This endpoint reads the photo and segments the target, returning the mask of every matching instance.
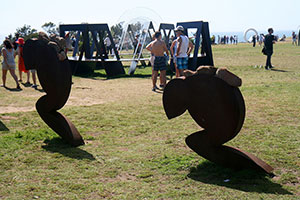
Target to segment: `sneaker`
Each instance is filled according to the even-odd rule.
[[[20,85],[17,85],[16,89],[21,90],[21,89]]]
[[[22,80],[20,79],[17,81],[22,82]]]
[[[37,85],[32,85],[31,87],[35,89],[37,89]]]

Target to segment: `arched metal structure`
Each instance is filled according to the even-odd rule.
[[[245,42],[249,42],[247,38],[247,33],[250,31],[254,31],[256,35],[257,36],[258,36],[258,32],[253,28],[251,28],[247,29],[244,33],[244,38]]]

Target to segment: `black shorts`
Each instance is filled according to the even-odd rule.
[[[155,71],[159,71],[166,70],[166,57],[164,56],[155,56],[154,63],[154,65],[153,70]]]

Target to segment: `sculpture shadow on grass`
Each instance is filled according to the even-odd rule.
[[[204,161],[196,167],[190,168],[190,172],[187,177],[196,181],[199,181],[203,183],[216,185],[234,189],[246,192],[252,192],[273,194],[290,195],[294,195],[285,189],[279,184],[272,182],[265,173],[249,169],[245,170],[237,171],[227,168],[222,167],[209,161]]]
[[[0,131],[9,131],[9,130],[4,123],[0,120]]]
[[[54,153],[59,153],[67,157],[68,157],[80,160],[85,160],[83,159],[94,161],[92,160],[96,160],[94,156],[88,152],[79,148],[73,147],[72,147],[62,139],[60,138],[55,138],[51,139],[47,139],[43,142],[46,144],[41,147],[47,151]]]

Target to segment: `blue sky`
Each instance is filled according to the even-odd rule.
[[[133,16],[139,16],[143,14],[139,8],[136,12],[131,8],[142,7],[146,11],[144,14],[157,19],[161,18],[163,22],[174,23],[181,21],[193,21],[204,20],[209,22],[210,30],[214,32],[228,32],[237,31],[242,32],[251,27],[264,32],[268,27],[272,27],[276,30],[296,30],[300,25],[300,0],[253,0],[249,1],[237,0],[183,0],[179,1],[149,0],[117,0],[113,1],[91,0],[71,0],[50,0],[52,1],[30,0],[25,1],[19,0],[6,0],[1,2],[0,21],[0,41],[4,36],[15,32],[16,28],[27,24],[38,30],[42,30],[41,26],[46,22],[63,23],[79,23],[83,22],[94,23],[108,23],[110,26],[127,17],[129,12]]]

